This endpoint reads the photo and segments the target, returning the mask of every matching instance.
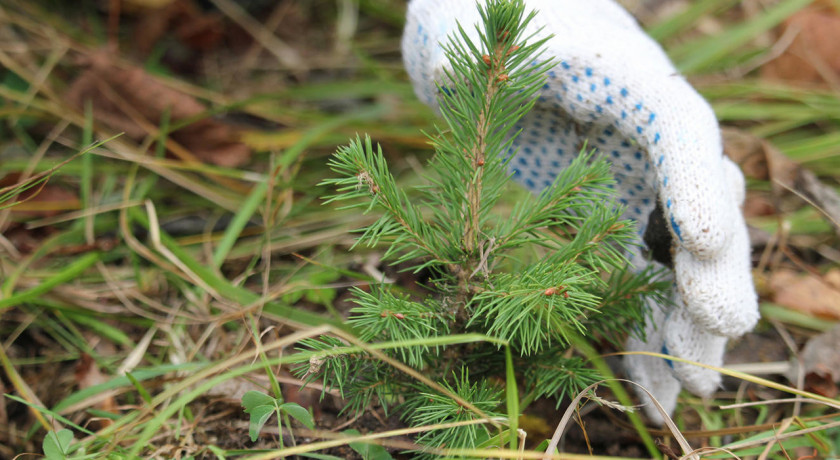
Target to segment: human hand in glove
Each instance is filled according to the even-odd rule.
[[[740,209],[744,191],[743,177],[735,165],[723,156],[719,127],[711,108],[675,69],[661,48],[643,32],[634,19],[612,0],[525,0],[527,10],[539,10],[523,36],[549,37],[543,57],[554,62],[534,109],[520,121],[521,134],[514,142],[515,155],[510,164],[515,179],[535,193],[550,185],[560,170],[569,165],[584,145],[611,160],[621,202],[626,206],[625,217],[638,220],[640,244],[651,214],[659,203],[661,216],[673,243],[671,252],[675,285],[673,306],[653,306],[653,321],[647,326],[645,342],[632,337],[627,344],[630,350],[660,352],[710,365],[721,366],[727,338],[737,337],[752,329],[758,318],[757,302],[750,272],[750,248],[745,224]],[[458,22],[475,41],[480,18],[475,0],[411,0],[402,45],[404,61],[417,95],[430,106],[437,107],[438,84],[443,82],[447,64],[442,47],[457,30]],[[681,385],[697,395],[709,395],[720,385],[720,374],[696,366],[633,354],[624,361],[631,378],[646,387],[669,412],[673,410]],[[652,263],[641,250],[631,254],[631,261],[638,270]],[[654,421],[662,423],[659,414],[648,404],[645,409]]]

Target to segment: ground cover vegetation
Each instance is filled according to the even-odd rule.
[[[616,408],[632,403],[619,383],[582,391],[609,371],[627,322],[638,320],[640,295],[656,295],[643,273],[600,277],[600,268],[622,266],[620,245],[629,228],[610,205],[604,165],[580,161],[539,198],[508,184],[504,172],[505,129],[528,103],[530,85],[539,83],[539,68],[526,73],[521,66],[540,46],[517,34],[510,10],[486,26],[485,40],[453,54],[453,86],[442,101],[442,120],[416,101],[397,54],[404,4],[385,0],[296,2],[166,1],[53,2],[43,1],[0,4],[0,393],[0,458],[35,452],[51,458],[276,458],[406,458],[439,456],[537,458],[560,424],[562,451],[588,456],[678,456],[699,448],[706,456],[829,457],[838,453],[837,353],[840,286],[837,183],[840,136],[840,63],[833,48],[840,18],[835,1],[651,1],[625,2],[712,104],[723,124],[727,151],[748,176],[747,212],[764,319],[757,331],[733,346],[727,384],[711,402],[683,396],[672,427],[652,428]],[[488,95],[508,103],[508,116],[475,125]],[[533,315],[528,323],[505,299],[519,288]],[[584,206],[586,220],[567,211]]]

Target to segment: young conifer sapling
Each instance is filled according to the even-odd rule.
[[[535,61],[545,41],[522,35],[525,24],[535,16],[518,0],[489,0],[482,9],[477,42],[463,29],[444,46],[448,64],[440,85],[439,106],[442,123],[428,136],[437,153],[429,164],[426,185],[409,190],[398,185],[381,151],[367,136],[339,149],[328,165],[338,176],[322,183],[337,191],[327,201],[381,215],[375,223],[364,229],[356,243],[385,248],[384,260],[429,277],[424,296],[410,295],[395,285],[374,285],[368,290],[356,288],[349,322],[359,338],[386,355],[417,370],[437,384],[436,389],[398,370],[367,351],[330,336],[303,341],[301,357],[307,360],[297,371],[309,380],[322,379],[325,388],[338,389],[347,402],[346,411],[359,414],[375,403],[412,426],[449,425],[417,436],[416,441],[430,449],[421,455],[433,458],[433,449],[472,448],[495,445],[511,439],[487,423],[469,423],[485,417],[498,417],[514,428],[516,416],[538,397],[553,397],[559,402],[601,378],[572,348],[575,340],[620,340],[630,326],[644,322],[646,298],[661,296],[653,272],[628,272],[625,254],[636,230],[633,222],[620,220],[621,210],[615,201],[608,164],[584,153],[537,196],[526,195],[503,212],[502,199],[516,189],[510,178],[509,164],[514,125],[531,108],[552,61]],[[510,360],[502,349],[512,351]]]

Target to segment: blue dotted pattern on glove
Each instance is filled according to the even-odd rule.
[[[550,185],[561,169],[566,168],[583,146],[596,149],[598,155],[607,157],[611,162],[619,193],[619,202],[627,207],[624,217],[637,220],[642,233],[649,214],[654,209],[658,190],[667,190],[669,179],[666,174],[659,183],[650,161],[656,161],[656,168],[661,168],[666,160],[665,155],[659,152],[654,160],[639,147],[638,136],[651,139],[648,145],[656,146],[662,137],[658,125],[657,114],[645,106],[644,101],[633,99],[632,91],[610,76],[602,74],[592,67],[579,68],[562,59],[547,75],[548,80],[540,92],[534,109],[521,120],[515,129],[523,131],[511,146],[516,155],[510,163],[512,175],[519,183],[535,193]],[[419,78],[418,96],[426,103],[433,107],[437,106],[438,90],[430,73],[442,55],[431,56],[431,50],[441,54],[440,46],[430,46],[430,36],[419,23],[413,41],[420,53],[407,57],[406,66],[409,73]],[[673,215],[669,212],[669,222],[678,240],[682,240],[680,228]],[[672,208],[669,196],[666,200],[666,209]],[[621,136],[620,131],[634,134],[630,136]],[[444,30],[450,25],[437,24]]]
[[[582,148],[594,148],[597,154],[610,160],[619,193],[619,202],[628,208],[623,216],[639,221],[642,233],[648,216],[655,206],[658,183],[647,154],[641,149],[635,136],[626,139],[618,130],[631,122],[632,131],[641,136],[652,132],[654,146],[662,139],[657,127],[657,114],[647,109],[642,101],[632,101],[631,90],[614,83],[610,77],[600,76],[593,68],[586,68],[580,73],[576,73],[571,65],[562,60],[555,68],[547,73],[548,80],[540,92],[534,109],[523,118],[514,129],[522,131],[512,146],[518,152],[510,163],[513,176],[520,183],[535,193],[550,185],[560,170],[568,166]],[[629,107],[619,112],[607,106]],[[661,154],[657,159],[659,167],[666,160]],[[671,222],[679,236],[679,228],[671,217]],[[572,118],[585,119],[585,124]],[[662,185],[667,186],[667,175]]]

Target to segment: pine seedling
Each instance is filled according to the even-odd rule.
[[[307,362],[296,370],[308,380],[321,379],[325,388],[338,390],[348,402],[345,410],[360,413],[374,403],[397,414],[412,427],[478,420],[503,414],[503,376],[520,376],[524,403],[542,397],[562,398],[576,393],[601,377],[570,349],[575,340],[619,339],[629,325],[643,322],[645,298],[661,296],[654,274],[628,272],[625,254],[636,230],[632,222],[621,220],[622,209],[616,204],[608,164],[584,152],[540,194],[522,199],[507,213],[500,212],[499,201],[513,186],[509,170],[516,124],[532,107],[552,62],[539,56],[545,41],[524,35],[525,26],[537,13],[525,13],[522,0],[490,0],[482,8],[475,42],[463,28],[444,47],[448,62],[437,100],[443,123],[427,136],[436,150],[425,185],[409,192],[397,184],[378,145],[358,137],[336,153],[328,165],[339,176],[322,182],[337,191],[327,199],[348,208],[381,213],[377,221],[363,230],[356,245],[385,246],[384,260],[429,275],[426,297],[402,295],[390,286],[374,286],[367,292],[357,288],[349,321],[360,338],[387,355],[419,371],[440,385],[437,389],[419,382],[357,347],[351,347],[331,336],[301,342]],[[485,424],[470,424],[427,432],[415,440],[431,448],[471,448],[507,440]],[[489,342],[445,346],[445,336],[468,333],[484,334]],[[515,374],[499,344],[514,351]]]

